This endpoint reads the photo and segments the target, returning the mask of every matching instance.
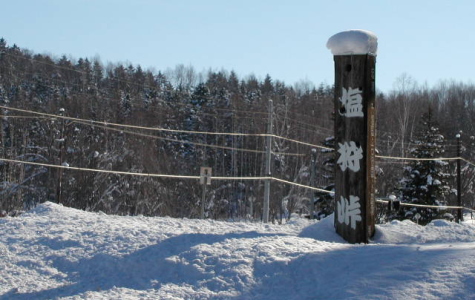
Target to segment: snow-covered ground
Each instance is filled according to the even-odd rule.
[[[51,203],[46,203],[18,217],[0,218],[0,299],[269,299],[475,299],[475,226],[471,221],[461,224],[436,221],[425,227],[406,221],[377,226],[377,233],[371,244],[352,245],[345,243],[334,231],[331,217],[319,222],[297,219],[284,225],[163,218],[109,216],[101,213],[91,213],[64,207]]]

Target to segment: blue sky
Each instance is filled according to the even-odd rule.
[[[350,29],[366,29],[374,32],[379,38],[376,85],[380,91],[387,92],[393,89],[396,79],[405,73],[421,84],[435,85],[441,80],[453,80],[473,83],[471,67],[475,45],[474,22],[475,0],[439,0],[386,1],[300,0],[104,0],[0,0],[0,34],[10,46],[14,44],[37,53],[48,53],[59,57],[63,54],[78,59],[99,57],[104,64],[122,62],[136,65],[140,64],[143,68],[164,71],[179,64],[192,65],[198,72],[209,69],[235,71],[241,78],[253,74],[262,80],[267,73],[274,79],[290,84],[306,79],[317,85],[321,83],[334,84],[333,57],[325,43],[333,34]]]

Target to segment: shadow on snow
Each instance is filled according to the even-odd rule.
[[[205,274],[201,273],[191,264],[177,263],[169,258],[175,256],[181,257],[194,246],[202,244],[212,244],[222,242],[228,239],[249,239],[268,236],[278,236],[283,234],[266,234],[253,232],[218,235],[212,234],[184,234],[168,238],[155,245],[149,246],[122,257],[101,253],[89,259],[82,259],[76,262],[72,262],[63,257],[53,256],[47,258],[53,262],[53,267],[66,274],[66,280],[75,283],[41,291],[28,293],[18,293],[14,290],[6,293],[0,299],[47,299],[72,296],[91,291],[107,290],[115,287],[120,288],[127,288],[136,290],[159,289],[162,284],[173,283],[178,285],[187,284],[195,286],[202,280],[211,279],[213,273]],[[54,239],[50,242],[51,248],[57,249],[57,243]]]

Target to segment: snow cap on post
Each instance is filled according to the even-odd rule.
[[[365,30],[361,30],[350,30],[341,32],[334,35],[329,39],[326,46],[329,48],[334,56],[339,55],[364,55],[368,54],[376,56],[377,52],[377,36],[373,32]]]

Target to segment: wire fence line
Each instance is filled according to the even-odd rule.
[[[427,205],[410,203],[404,202],[400,202],[399,200],[399,205],[401,206],[416,207],[427,208],[446,209],[462,209],[467,210],[473,212],[475,212],[475,209],[473,209],[461,206],[451,206],[443,205],[439,206],[435,205]],[[387,204],[391,201],[383,198],[379,198],[375,200],[378,203]]]
[[[0,109],[3,109],[32,114],[38,115],[43,118],[62,119],[85,125],[94,126],[108,130],[113,130],[150,138],[166,140],[168,141],[181,143],[192,144],[200,146],[257,153],[265,153],[265,151],[249,149],[244,149],[225,146],[214,145],[183,140],[161,137],[130,131],[119,130],[113,127],[167,132],[189,134],[216,135],[235,136],[272,137],[316,148],[327,150],[335,150],[332,148],[305,142],[269,133],[246,133],[224,132],[194,131],[141,126],[134,125],[113,123],[102,121],[90,120],[40,112],[4,106],[0,105]],[[462,160],[475,168],[475,163],[461,157],[418,158],[400,157],[375,155],[376,158],[392,160],[415,161],[439,161]],[[304,156],[304,154],[296,153],[273,152],[273,154],[300,156]],[[14,118],[32,118],[29,116],[10,116]],[[7,115],[1,115],[0,117],[11,117]]]
[[[11,163],[24,164],[67,170],[85,171],[90,172],[103,173],[120,175],[139,176],[161,178],[184,179],[189,179],[198,180],[202,177],[198,175],[178,175],[166,174],[144,173],[137,172],[119,171],[99,169],[85,168],[77,167],[66,165],[58,165],[43,163],[10,159],[0,158],[0,161]],[[334,193],[334,192],[318,188],[297,183],[293,182],[270,176],[262,176],[240,177],[232,177],[214,176],[210,176],[211,180],[225,180],[229,181],[236,180],[240,181],[247,180],[271,180],[295,186],[318,191],[328,193]]]
[[[17,160],[12,159],[0,158],[0,161],[12,163],[25,164],[53,168],[70,170],[85,171],[100,173],[116,174],[121,175],[139,176],[152,177],[172,178],[187,179],[200,179],[200,176],[177,175],[163,174],[144,173],[136,172],[120,171],[99,169],[86,168],[70,166],[65,164],[61,165],[58,165],[43,163],[27,161]]]
[[[115,131],[128,134],[155,139],[178,143],[183,144],[187,144],[205,147],[212,148],[228,150],[246,152],[256,153],[261,154],[265,154],[265,151],[261,150],[248,149],[244,148],[239,148],[233,147],[208,144],[186,140],[182,140],[171,138],[156,136],[137,132],[124,130],[122,129],[104,126],[105,125],[93,125],[93,126],[107,130]],[[279,152],[273,152],[271,153],[275,154],[287,156],[304,156],[306,155],[301,153]],[[72,121],[79,124],[90,125],[86,122]]]
[[[79,124],[94,126],[109,130],[114,130],[113,127],[125,128],[176,133],[191,134],[212,135],[235,136],[270,137],[277,138],[315,148],[326,150],[335,150],[332,148],[305,142],[273,134],[265,133],[247,133],[225,132],[196,131],[172,129],[156,127],[150,127],[134,125],[114,123],[109,122],[84,119],[40,112],[4,106],[0,105],[0,109],[3,109],[32,114],[38,115],[43,117],[68,120]],[[129,131],[119,130],[115,130],[146,137],[165,140],[182,143],[193,144],[200,146],[219,148],[224,149],[258,153],[265,153],[265,151],[254,150],[250,149],[243,149],[224,146],[213,145],[182,140],[160,137]],[[376,155],[375,157],[377,158],[393,160],[416,161],[445,161],[462,159],[470,165],[475,166],[475,164],[466,159],[461,157],[419,158],[400,157]],[[274,152],[274,154],[302,156],[305,154],[291,153],[282,153]],[[12,116],[16,118],[20,118],[23,116]],[[2,115],[2,117],[10,117],[7,115]],[[23,117],[28,118],[28,116]]]
[[[387,159],[392,160],[396,160],[415,161],[446,161],[459,160],[464,160],[463,158],[459,157],[450,157],[446,158],[442,157],[436,158],[415,158],[401,157],[385,156],[375,155],[376,158]]]
[[[136,129],[155,131],[170,132],[175,133],[194,134],[215,135],[238,136],[251,136],[266,137],[267,134],[238,133],[228,132],[219,132],[199,131],[181,130],[171,129],[156,127],[150,127],[134,125],[114,123],[113,122],[101,121],[71,117],[67,116],[40,112],[23,109],[8,107],[10,106],[1,106],[0,104],[0,108],[3,109],[25,113],[38,115],[56,119],[62,119],[71,121],[76,122],[80,122],[84,124],[95,125],[102,125],[116,127]],[[8,117],[8,115],[4,115],[3,117]]]
[[[181,130],[153,127],[149,127],[133,125],[113,123],[102,121],[89,120],[53,114],[43,113],[34,111],[15,108],[0,105],[0,109],[5,109],[20,112],[34,114],[49,118],[62,119],[81,124],[99,127],[110,130],[114,130],[113,127],[126,128],[145,130],[176,133],[189,134],[214,135],[231,136],[272,137],[289,141],[316,148],[328,150],[332,150],[331,148],[287,138],[278,135],[265,133],[261,134],[257,133],[243,133],[221,132],[197,131]],[[199,143],[188,141],[146,135],[129,131],[128,133],[159,139],[169,140],[170,141],[197,145],[202,146],[219,148],[233,150],[237,150],[260,153],[265,153],[265,151],[252,150],[246,149],[243,150],[236,148]],[[274,154],[302,156],[304,154],[293,153],[274,153]],[[124,131],[123,129],[118,131]]]
[[[203,143],[177,139],[173,138],[162,137],[148,134],[138,132],[130,131],[118,128],[95,124],[91,126],[101,128],[107,130],[120,132],[122,133],[131,134],[137,136],[167,141],[175,143],[186,144],[211,148],[247,152],[262,154],[266,151],[259,150],[240,148],[225,146],[207,144]],[[282,153],[282,155],[293,155],[300,156],[303,154],[289,153]],[[72,121],[79,124],[87,125],[91,125],[86,122],[78,121]]]
[[[230,150],[264,154],[266,151],[259,150],[238,148],[226,146],[214,145],[184,140],[156,136],[133,131],[127,131],[119,128],[125,128],[175,133],[213,135],[238,136],[272,137],[307,146],[327,150],[335,150],[332,148],[305,142],[273,134],[265,133],[246,133],[224,132],[194,131],[141,126],[125,124],[112,123],[104,121],[89,120],[61,115],[45,113],[35,111],[4,106],[0,105],[0,109],[4,109],[14,111],[37,115],[43,118],[62,119],[81,124],[93,126],[108,130],[117,131],[144,137],[157,139],[186,144],[191,144],[199,146]],[[410,161],[441,161],[462,160],[471,166],[475,168],[475,163],[461,157],[418,158],[402,157],[375,155],[376,158],[389,160]],[[273,154],[293,156],[303,156],[306,154],[297,153],[273,152]],[[12,116],[15,118],[30,118],[30,116]],[[9,115],[2,115],[3,119]]]
[[[24,164],[47,167],[50,168],[56,168],[66,170],[72,170],[112,174],[134,176],[141,176],[155,178],[187,179],[196,180],[200,180],[202,176],[196,175],[182,175],[162,174],[148,173],[132,172],[97,169],[76,167],[67,165],[58,165],[35,162],[1,158],[0,161],[11,163]],[[269,176],[237,177],[210,176],[211,180],[226,181],[231,181],[235,180],[239,181],[256,180],[269,180],[295,186],[302,188],[316,191],[329,194],[334,194],[334,191],[331,191],[293,182],[275,177]],[[448,206],[424,205],[400,202],[400,206],[446,209],[462,209],[475,212],[475,209],[473,209],[461,206]],[[376,198],[377,203],[387,204],[390,201],[383,198]]]
[[[213,148],[258,153],[263,155],[266,151],[229,147],[195,142],[157,136],[134,131],[125,130],[122,128],[189,134],[240,136],[269,137],[277,138],[315,148],[330,150],[334,149],[297,140],[273,134],[215,132],[178,130],[172,129],[121,124],[77,118],[60,115],[44,113],[28,110],[4,106],[0,106],[0,109],[4,109],[23,113],[34,114],[37,118],[56,119],[62,119],[70,121],[74,123],[93,126],[107,130],[111,130],[143,137],[165,140],[171,142],[175,142]],[[0,158],[0,161],[12,163],[33,165],[53,168],[111,174],[134,176],[142,176],[159,178],[186,179],[198,180],[202,177],[195,175],[183,175],[161,174],[120,171],[97,169],[85,168],[66,165],[58,165],[4,158]],[[238,177],[231,177],[211,176],[211,180],[226,180],[230,181],[235,180],[270,180],[298,187],[330,194],[334,194],[334,192],[270,176]],[[375,155],[376,158],[385,160],[408,161],[448,161],[461,160],[473,167],[475,167],[474,163],[462,157],[417,158],[387,156]],[[400,205],[405,206],[433,208],[463,209],[474,211],[473,209],[459,206],[441,206],[421,205],[401,202]],[[303,156],[306,154],[296,153],[273,152],[273,154],[296,156]],[[1,115],[0,117],[25,118],[35,118],[30,116],[16,116]],[[379,198],[375,201],[379,203],[386,203],[389,201]]]
[[[464,158],[461,158],[461,160],[465,161],[465,162],[473,167],[475,167],[475,163],[472,162]]]

